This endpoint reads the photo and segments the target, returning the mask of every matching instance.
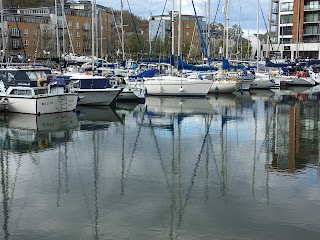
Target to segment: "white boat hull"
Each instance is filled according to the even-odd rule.
[[[44,114],[53,113],[66,112],[75,110],[77,105],[78,95],[76,94],[62,94],[60,95],[47,95],[35,97],[31,97],[29,98],[25,96],[21,97],[17,96],[7,96],[8,102],[8,111],[11,112],[21,113],[34,114]]]
[[[310,86],[314,86],[316,82],[309,77],[305,77],[291,76],[281,76],[283,77],[279,77],[275,78],[276,82],[276,84],[279,84],[279,86],[299,85]]]
[[[256,78],[251,84],[250,89],[267,89],[272,87],[275,86],[275,83],[269,79],[264,79]]]
[[[117,100],[124,101],[136,101],[143,102],[145,100],[145,96],[143,88],[134,88],[127,87],[123,88],[122,92],[118,95]]]
[[[80,99],[77,105],[90,105],[103,106],[107,106],[111,104],[117,97],[121,91],[121,89],[116,89],[109,88],[105,89],[77,89],[78,95],[79,93]]]
[[[232,93],[238,90],[238,82],[233,80],[218,80],[214,81],[209,91],[209,93]]]
[[[253,78],[251,79],[245,79],[239,80],[239,90],[244,91],[249,91],[251,86],[251,83],[252,85],[254,79]]]
[[[206,96],[209,91],[212,84],[212,80],[200,80],[196,79],[196,80],[180,77],[176,77],[164,76],[166,77],[145,78],[143,84],[146,91],[146,95],[169,96]]]

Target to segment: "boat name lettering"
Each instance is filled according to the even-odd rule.
[[[49,105],[53,104],[53,101],[48,101],[50,102],[45,102],[41,104],[43,105]]]

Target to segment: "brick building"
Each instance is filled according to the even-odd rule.
[[[89,1],[79,1],[79,3],[65,3],[63,8],[60,4],[57,8],[57,14],[54,6],[34,8],[18,9],[4,9],[3,17],[4,21],[2,25],[0,22],[0,28],[4,28],[2,32],[4,33],[6,55],[21,55],[32,59],[34,56],[43,58],[48,57],[57,57],[63,54],[73,53],[79,55],[92,55],[92,3]],[[110,53],[111,49],[113,18],[108,8],[97,4],[96,13],[96,23],[94,24],[96,32],[95,39],[96,52],[99,57],[105,57]],[[3,49],[3,44],[0,37],[1,45],[1,49]]]

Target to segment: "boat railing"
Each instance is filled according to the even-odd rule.
[[[42,64],[24,63],[0,63],[0,68],[11,68],[9,67],[17,68],[31,68],[40,67],[44,67],[46,66]]]

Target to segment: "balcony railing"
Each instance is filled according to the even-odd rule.
[[[11,37],[20,37],[20,32],[11,32]]]
[[[304,8],[305,11],[315,11],[320,10],[320,5],[316,6],[305,5]]]
[[[19,49],[23,46],[19,45],[12,45],[12,48],[15,49]]]

